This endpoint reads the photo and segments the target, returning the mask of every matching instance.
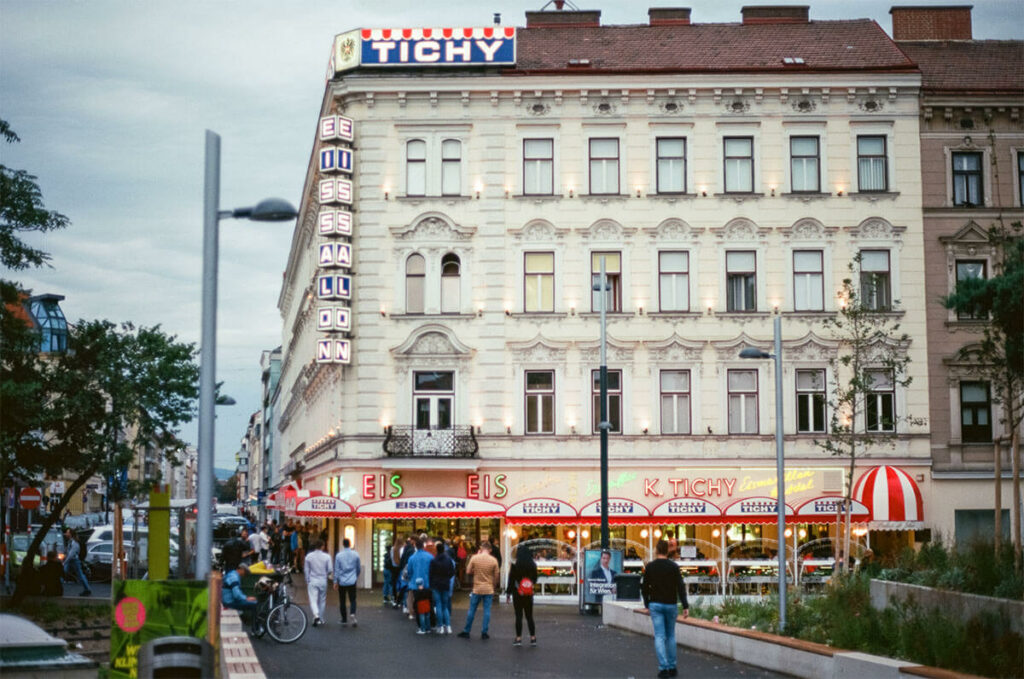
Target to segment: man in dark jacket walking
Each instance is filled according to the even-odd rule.
[[[676,654],[675,625],[678,613],[677,599],[683,604],[682,618],[688,618],[688,603],[685,585],[678,566],[668,558],[669,546],[667,540],[659,540],[656,546],[656,558],[647,565],[643,576],[642,589],[643,602],[650,615],[653,624],[655,649],[659,665],[658,678],[677,677]]]

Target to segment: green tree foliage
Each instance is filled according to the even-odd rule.
[[[238,475],[236,474],[223,481],[217,483],[217,501],[221,503],[234,503],[237,499],[238,480]]]

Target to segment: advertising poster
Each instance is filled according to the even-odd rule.
[[[624,558],[622,550],[611,549],[609,550],[586,550],[584,556],[584,585],[583,590],[584,604],[600,604],[605,596],[615,595],[616,591],[615,577],[623,572],[623,562]]]
[[[165,581],[127,580],[114,582],[112,591],[113,611],[111,642],[111,656],[109,677],[116,679],[135,679],[138,675],[138,651],[144,644],[158,638],[170,636],[188,636],[203,638],[207,636],[209,595],[206,581]]]

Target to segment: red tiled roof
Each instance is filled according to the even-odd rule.
[[[901,41],[896,44],[919,65],[922,72],[922,87],[925,92],[1024,92],[1024,41],[998,40],[973,40],[969,41]]]
[[[703,24],[660,26],[610,26],[596,27],[572,26],[553,28],[522,28],[518,30],[517,65],[509,74],[525,71],[560,71],[576,73],[641,72],[690,72],[818,70],[916,70],[911,62],[874,20],[860,19],[844,21],[812,21],[804,23],[744,24]],[[569,59],[590,59],[590,67],[568,66]],[[782,62],[785,57],[801,57],[804,65],[787,65]]]

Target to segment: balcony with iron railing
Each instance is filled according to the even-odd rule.
[[[440,428],[436,427],[420,428],[410,425],[392,425],[387,427],[383,447],[385,454],[389,457],[471,458],[476,456],[479,448],[473,427],[468,425]]]

